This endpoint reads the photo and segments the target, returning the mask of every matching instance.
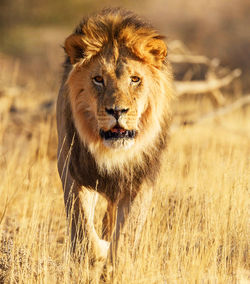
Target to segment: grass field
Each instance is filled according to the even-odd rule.
[[[161,186],[156,192],[150,212],[142,234],[138,250],[131,255],[129,245],[125,243],[118,259],[118,268],[111,283],[249,283],[248,239],[249,235],[248,226],[250,146],[250,108],[246,107],[214,121],[179,129],[170,137],[168,154],[165,163],[166,170]],[[21,73],[16,63],[2,58],[2,68],[0,72],[1,89],[0,102],[0,266],[0,283],[87,283],[96,276],[88,261],[77,263],[69,257],[68,237],[62,191],[56,167],[56,135],[54,109],[44,103],[46,96],[42,96],[37,81],[31,81],[22,88],[16,82]],[[194,100],[176,101],[174,107],[176,111],[184,107],[190,109],[211,108],[210,100]],[[96,227],[101,224],[96,217]],[[54,93],[53,89],[48,89],[47,93]],[[104,206],[100,200],[99,208]]]

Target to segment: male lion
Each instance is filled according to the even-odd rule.
[[[129,226],[129,235],[140,231],[145,220],[151,200],[152,192],[158,180],[162,164],[162,159],[167,143],[167,132],[169,120],[169,102],[172,96],[172,78],[171,69],[166,58],[167,49],[162,36],[148,24],[140,19],[131,12],[121,9],[107,9],[96,15],[84,19],[70,36],[65,41],[66,60],[64,66],[64,76],[57,103],[58,151],[58,167],[64,190],[64,198],[67,215],[70,221],[72,250],[75,250],[77,242],[81,242],[85,237],[88,247],[93,253],[95,259],[106,259],[109,250],[112,259],[116,253],[118,241]],[[101,239],[96,233],[93,222],[95,205],[99,193],[107,199],[107,211],[103,219],[103,234]]]

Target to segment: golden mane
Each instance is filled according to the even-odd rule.
[[[74,33],[65,40],[65,50],[70,56],[72,64],[76,63],[80,58],[86,62],[90,61],[90,59],[102,51],[103,48],[107,47],[112,49],[116,58],[117,58],[120,50],[125,48],[135,56],[145,62],[157,66],[159,66],[166,56],[167,52],[166,46],[162,40],[164,37],[149,25],[142,21],[132,13],[121,9],[112,10],[106,9],[102,13],[86,19],[79,25]]]

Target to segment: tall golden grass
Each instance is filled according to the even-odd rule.
[[[132,253],[129,245],[125,242],[117,260],[118,266],[110,283],[248,283],[249,277],[248,240],[249,236],[247,232],[249,196],[250,118],[250,108],[245,108],[212,122],[187,128],[181,128],[172,135],[169,141],[168,154],[165,162],[166,172],[161,186],[156,192],[137,250]],[[0,246],[0,283],[90,283],[95,283],[95,272],[88,260],[88,253],[85,261],[79,262],[72,259],[69,252],[69,243],[62,191],[57,172],[55,154],[56,145],[55,132],[55,118],[53,113],[39,118],[39,102],[41,95],[34,82],[32,86],[20,91],[17,98],[24,106],[29,103],[29,111],[18,112],[13,107],[13,97],[9,92],[17,87],[13,73],[3,68],[0,74],[0,81],[9,82],[0,98],[1,111],[0,116]],[[185,103],[186,107],[198,107],[197,99]],[[98,217],[101,213],[97,212],[96,225],[100,224]],[[205,108],[210,104],[206,99],[203,103]],[[177,111],[182,102],[175,102]],[[101,200],[98,207],[104,207]]]

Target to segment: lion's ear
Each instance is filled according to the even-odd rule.
[[[149,58],[147,58],[151,61],[150,63],[158,68],[160,68],[167,55],[167,49],[166,45],[163,40],[163,37],[159,36],[153,38],[146,44],[145,49],[146,49],[149,56]]]
[[[77,63],[80,59],[84,57],[84,45],[82,39],[82,35],[79,35],[73,34],[69,36],[65,41],[64,47],[66,52],[70,58],[71,64],[73,64]]]

